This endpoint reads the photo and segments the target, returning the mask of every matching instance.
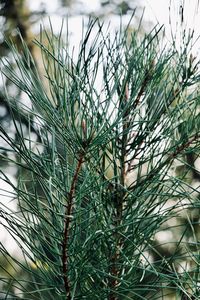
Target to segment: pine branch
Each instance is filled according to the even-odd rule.
[[[14,113],[17,105],[12,105],[10,110],[13,117],[12,123],[18,136],[17,140],[0,124],[2,141],[15,153],[19,160],[8,159],[19,168],[19,186],[11,185],[18,197],[18,211],[8,215],[4,206],[1,213],[4,228],[13,236],[22,249],[27,279],[15,276],[17,282],[21,290],[21,297],[29,296],[35,299],[100,299],[116,300],[127,299],[151,299],[158,298],[161,292],[165,295],[166,288],[171,287],[175,291],[181,286],[183,294],[187,294],[189,284],[188,278],[194,286],[198,288],[198,278],[192,278],[190,270],[178,271],[179,261],[190,257],[192,244],[198,250],[198,241],[191,242],[187,239],[186,232],[192,231],[191,238],[195,235],[195,221],[187,219],[199,205],[194,200],[199,190],[188,183],[185,172],[178,178],[170,169],[175,159],[184,159],[185,154],[199,152],[199,91],[189,91],[185,98],[181,93],[194,83],[198,83],[198,71],[192,67],[193,59],[189,58],[189,69],[183,66],[186,50],[178,55],[174,48],[160,50],[159,31],[155,29],[141,41],[134,32],[129,41],[126,33],[120,32],[111,40],[110,34],[106,37],[100,23],[95,38],[91,35],[96,22],[91,22],[80,46],[80,50],[76,62],[68,49],[62,46],[61,37],[47,37],[50,47],[45,47],[42,42],[37,43],[44,55],[46,77],[49,83],[50,95],[44,89],[37,74],[32,71],[30,54],[24,44],[24,55],[19,54],[16,48],[11,46],[18,69],[17,72],[7,60],[4,64],[4,72],[14,85],[25,92],[32,102],[33,109],[27,110],[33,121],[29,126],[29,131],[25,132],[22,125],[21,111]],[[175,246],[175,254],[165,249],[166,243],[159,240],[157,236],[165,231],[174,232],[176,225],[180,234],[175,241],[169,241],[168,248]],[[32,149],[31,125],[33,129],[36,120],[42,150]],[[180,213],[188,214],[184,222],[171,226],[170,221]],[[175,106],[173,102],[177,96],[182,101]],[[0,244],[0,250],[4,255],[8,254]],[[16,260],[17,265],[20,269],[24,265]],[[4,176],[4,181],[9,185],[9,178]],[[181,204],[186,198],[190,204]],[[192,263],[198,265],[197,256]],[[99,77],[103,80],[99,89]],[[35,270],[31,264],[35,263]],[[14,261],[10,254],[9,259]],[[183,251],[187,247],[187,253]]]
[[[68,242],[70,233],[69,233],[71,221],[73,217],[72,214],[73,204],[73,200],[75,196],[75,190],[78,178],[84,159],[84,153],[81,153],[79,157],[77,165],[72,181],[71,186],[68,197],[67,202],[65,214],[64,225],[64,235],[62,245],[62,255],[63,273],[63,277],[66,294],[67,295],[66,300],[70,300],[71,299],[70,290],[70,284],[68,274],[68,261],[69,257],[68,252]]]

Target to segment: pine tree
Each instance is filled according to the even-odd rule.
[[[24,257],[23,261],[15,260],[1,244],[1,251],[13,269],[23,269],[23,274],[5,276],[1,281],[6,282],[5,299],[56,299],[105,299],[109,300],[134,299],[167,299],[168,295],[176,292],[177,299],[198,299],[199,270],[198,218],[196,213],[199,207],[199,188],[191,184],[191,176],[198,173],[188,161],[188,157],[197,157],[199,152],[200,124],[199,112],[200,96],[198,84],[199,79],[198,62],[192,55],[190,47],[192,36],[185,37],[183,51],[177,51],[175,43],[161,46],[162,28],[156,27],[142,38],[137,30],[130,33],[129,26],[122,28],[114,35],[106,33],[105,26],[97,20],[90,20],[82,40],[77,59],[68,50],[69,43],[63,41],[61,33],[59,37],[45,33],[50,45],[46,48],[40,40],[36,42],[41,51],[49,87],[44,86],[28,48],[22,39],[22,51],[18,52],[13,44],[9,44],[17,69],[8,61],[3,61],[3,73],[10,81],[28,96],[31,102],[30,108],[18,99],[6,94],[16,131],[17,139],[11,138],[0,124],[0,135],[8,144],[17,158],[11,162],[18,166],[18,183],[16,187],[3,172],[0,176],[13,187],[18,203],[18,211],[14,213],[1,208],[1,216],[8,231],[19,244]],[[24,114],[39,137],[36,142],[32,140],[31,130],[25,133],[20,121]],[[184,170],[177,170],[180,164],[185,166]]]

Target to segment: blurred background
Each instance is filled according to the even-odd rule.
[[[194,28],[196,37],[199,33],[200,23],[198,1],[164,0],[100,0],[56,0],[52,1],[28,0],[0,0],[0,57],[11,59],[8,46],[5,41],[11,39],[20,50],[20,41],[17,32],[19,30],[35,60],[38,67],[38,71],[42,74],[40,51],[36,45],[31,42],[35,39],[40,39],[41,29],[40,24],[45,25],[46,30],[50,30],[50,17],[52,27],[55,34],[59,33],[62,23],[63,18],[68,17],[68,28],[70,35],[71,47],[78,46],[81,36],[82,31],[83,19],[87,21],[90,16],[98,17],[104,21],[110,23],[111,30],[117,28],[119,24],[120,17],[126,24],[135,10],[135,12],[131,26],[133,31],[141,23],[140,30],[142,35],[151,30],[157,24],[166,26],[163,32],[164,38],[169,41],[176,37],[178,48],[179,40],[179,30]],[[14,97],[27,100],[25,95],[4,78],[0,76],[0,122],[10,136],[17,139],[17,134],[12,123],[8,104],[5,100],[5,93],[9,92]],[[7,177],[16,185],[18,171],[16,167],[5,161],[4,157],[15,159],[15,155],[7,143],[0,136],[0,169],[5,172]],[[0,187],[1,191],[0,202],[0,206],[9,213],[18,210],[11,186],[0,178]],[[18,245],[2,224],[3,221],[0,216],[0,241],[3,247],[7,249],[9,253],[19,259],[23,259]],[[195,189],[199,187],[200,181],[200,161],[199,157],[188,156],[187,160],[193,167],[188,173],[188,181]],[[0,252],[0,272],[1,276],[9,276],[6,274],[13,274],[17,271],[9,265],[9,261]],[[166,241],[174,240],[174,236],[178,234],[181,235],[181,232],[176,230],[164,230],[159,232],[157,239],[158,243],[162,244]],[[24,131],[31,135],[31,139],[37,141],[38,137],[37,132],[33,126],[29,129],[30,123],[25,114],[21,119]],[[186,171],[184,163],[176,166],[177,173]],[[194,42],[194,55],[198,55],[199,51],[199,41]],[[199,220],[199,211],[193,211],[189,218],[195,218]],[[4,282],[0,282],[0,300],[1,298],[1,292],[6,288]],[[162,249],[168,253],[173,250],[166,244]],[[163,297],[165,300],[172,299],[177,299],[175,295]],[[197,227],[197,236],[200,235],[200,231]],[[188,215],[184,215],[183,218],[187,219]],[[13,286],[13,292],[17,288]]]

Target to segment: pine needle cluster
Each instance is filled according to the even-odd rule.
[[[24,259],[18,260],[11,256],[1,243],[0,252],[17,272],[11,272],[3,277],[5,299],[63,299],[67,300],[98,299],[116,300],[135,299],[167,299],[168,295],[176,293],[177,299],[199,299],[199,218],[199,194],[198,179],[193,185],[194,174],[199,175],[195,168],[188,160],[188,156],[198,157],[200,148],[200,91],[198,85],[200,77],[197,58],[193,58],[191,48],[192,36],[185,36],[181,50],[176,49],[176,44],[168,45],[162,42],[162,28],[156,27],[142,38],[138,29],[130,32],[129,25],[112,36],[98,20],[90,20],[82,39],[77,57],[70,53],[68,39],[64,40],[62,32],[58,36],[43,30],[44,39],[49,41],[47,47],[40,41],[35,42],[41,50],[44,66],[45,84],[26,45],[22,39],[22,50],[18,51],[13,44],[9,44],[13,57],[12,62],[4,60],[2,70],[11,83],[28,96],[31,106],[6,92],[16,136],[12,138],[0,124],[0,134],[16,157],[11,161],[18,167],[18,185],[14,185],[6,175],[1,172],[1,177],[13,187],[18,207],[17,212],[10,212],[2,206],[0,216],[7,231],[16,240]],[[28,130],[24,131],[21,118],[28,120]],[[33,141],[32,132],[37,133],[37,139]],[[13,62],[18,67],[13,69]]]

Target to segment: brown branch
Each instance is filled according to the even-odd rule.
[[[144,183],[148,181],[148,180],[153,178],[154,176],[158,174],[163,167],[170,163],[172,163],[175,158],[189,147],[191,146],[191,144],[200,138],[200,134],[198,133],[193,136],[186,142],[181,144],[182,145],[177,146],[177,148],[173,151],[175,152],[170,153],[166,159],[156,168],[149,173],[147,175],[143,180],[138,183],[140,186]],[[132,185],[134,184],[132,184],[128,187],[129,191],[136,187]]]
[[[62,261],[63,277],[66,294],[67,295],[66,300],[70,300],[71,299],[70,290],[70,284],[67,273],[68,271],[68,257],[69,259],[68,252],[68,247],[69,233],[71,221],[72,215],[71,217],[72,212],[74,195],[75,195],[75,190],[78,177],[81,167],[83,163],[84,155],[84,153],[81,153],[79,158],[75,172],[72,181],[70,190],[68,196],[68,202],[66,206],[64,222],[64,236],[62,244]]]
[[[118,297],[116,295],[115,290],[118,284],[117,275],[118,277],[119,271],[117,267],[116,262],[117,262],[119,258],[119,254],[117,251],[111,258],[110,263],[111,261],[111,267],[110,272],[112,277],[110,277],[109,282],[109,287],[112,289],[108,297],[108,300],[118,300]]]
[[[176,148],[176,150],[168,157],[171,159],[175,158],[176,156],[186,149],[194,142],[200,137],[200,134],[196,134],[192,137],[186,142]]]

